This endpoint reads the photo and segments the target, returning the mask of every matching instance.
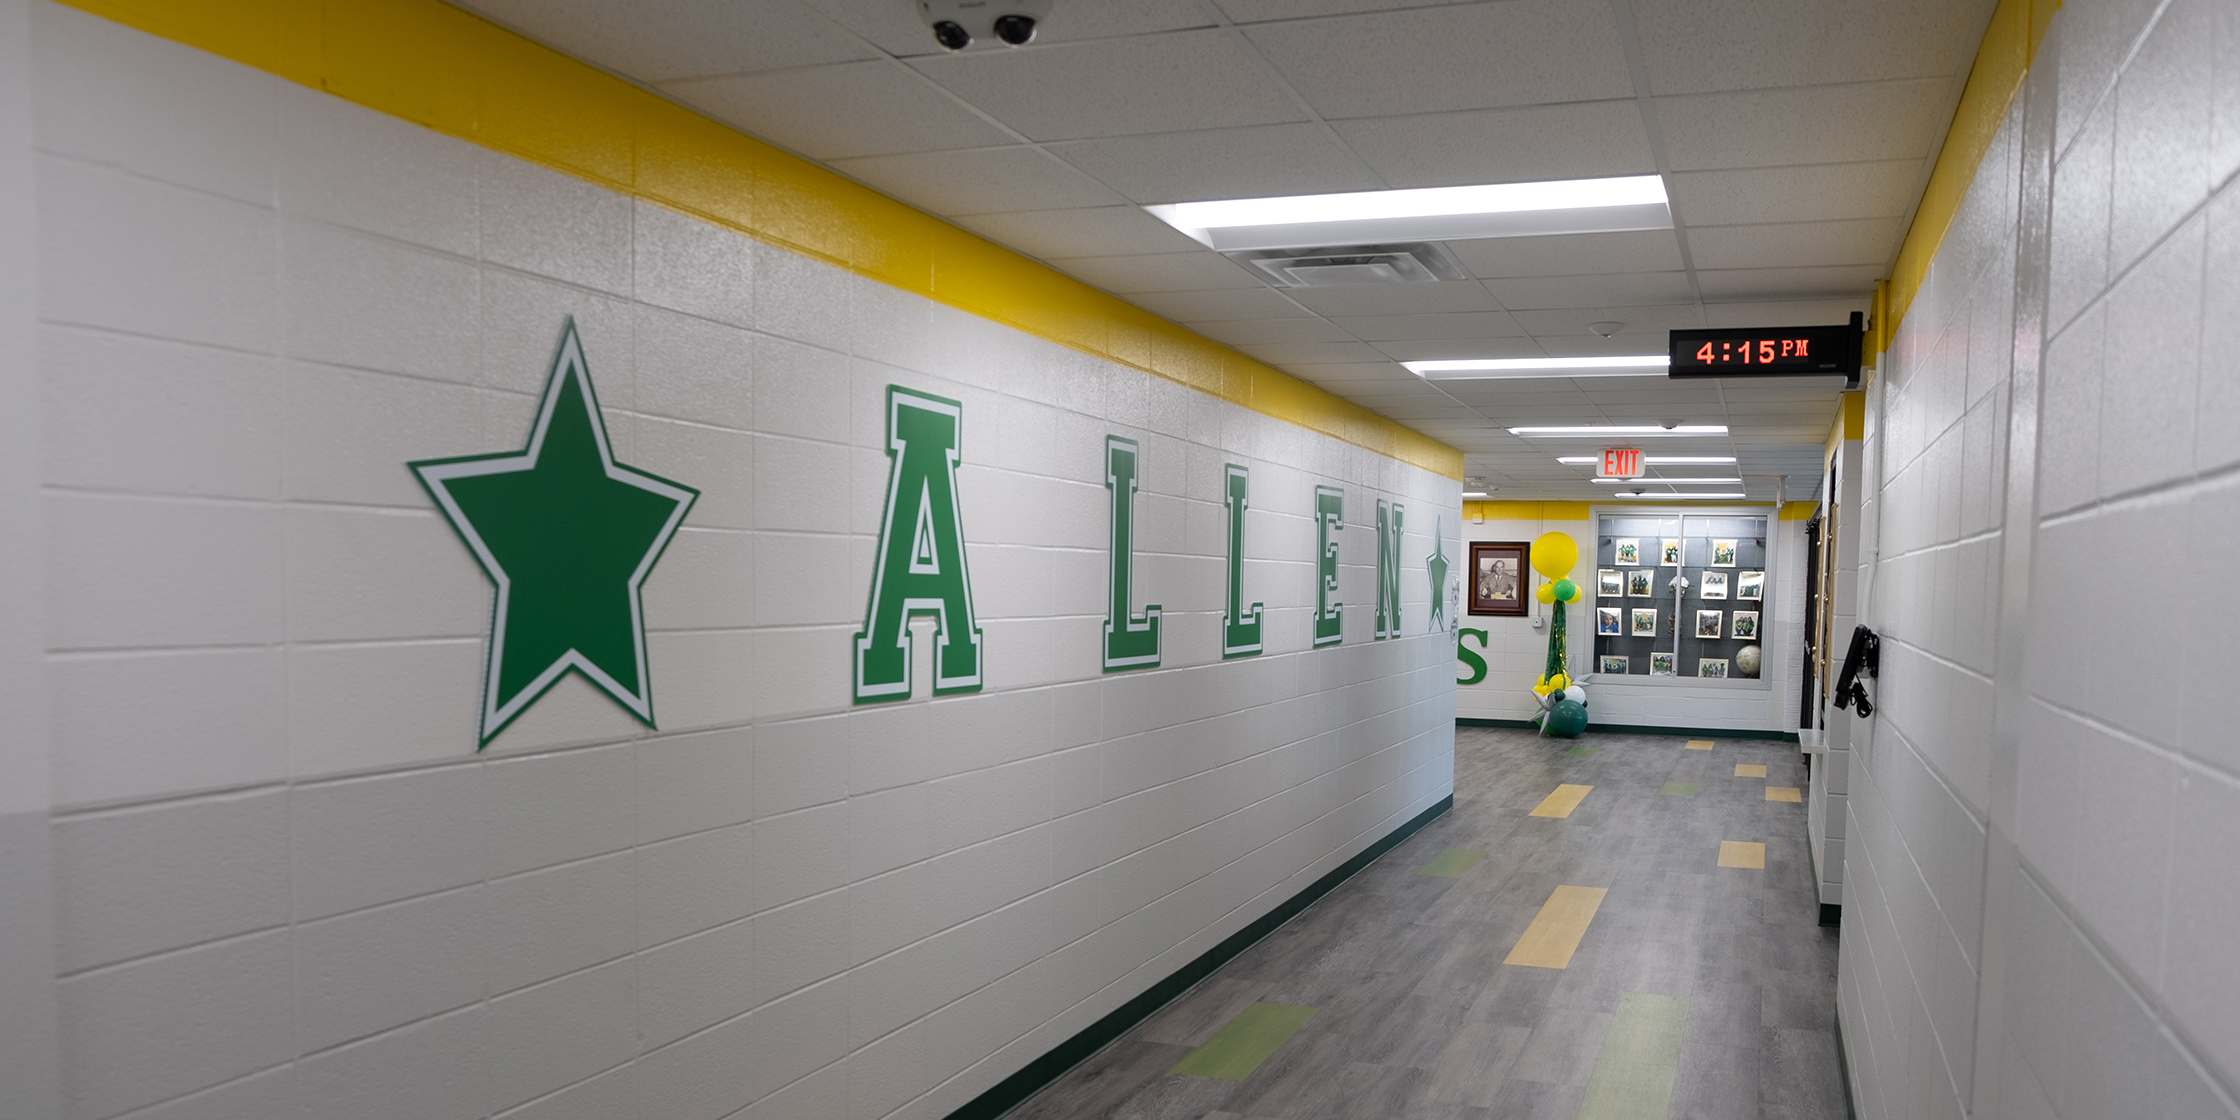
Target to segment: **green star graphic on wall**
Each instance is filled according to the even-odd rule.
[[[495,587],[477,750],[483,747],[571,670],[580,674],[647,725],[654,726],[640,589],[695,500],[699,491],[615,462],[572,317],[564,328],[525,450],[408,463]]]
[[[1426,568],[1430,586],[1430,630],[1434,632],[1442,629],[1445,615],[1446,579],[1449,563],[1443,552],[1443,519],[1435,519],[1434,535],[1435,551],[1426,558]]]

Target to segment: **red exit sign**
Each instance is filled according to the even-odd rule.
[[[1644,475],[1642,450],[1635,448],[1612,448],[1602,450],[1599,462],[1597,476],[1604,478],[1620,478],[1627,479],[1638,478]]]

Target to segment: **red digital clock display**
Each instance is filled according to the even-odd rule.
[[[1841,375],[1856,379],[1860,369],[1862,335],[1859,315],[1848,325],[1811,327],[1671,330],[1670,335],[1670,377],[1816,376]]]

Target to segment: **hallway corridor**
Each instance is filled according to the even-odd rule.
[[[1807,779],[1794,744],[1595,734],[1565,742],[1522,731],[1464,727],[1456,731],[1455,808],[1014,1113],[1019,1120],[1074,1118],[1353,1120],[1596,1120],[1607,1117],[1838,1120],[1846,1114],[1834,1036],[1837,931],[1818,927],[1803,804],[1784,800]]]

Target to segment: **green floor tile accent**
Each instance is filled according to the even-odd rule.
[[[1575,1120],[1630,1120],[1666,1117],[1678,1068],[1688,1005],[1687,999],[1638,993],[1623,993],[1591,1076]]]
[[[1692,797],[1697,794],[1697,784],[1692,782],[1668,782],[1662,788],[1661,793],[1667,796]]]
[[[1589,757],[1597,753],[1597,748],[1581,746],[1572,748],[1564,752],[1565,757],[1580,758]]]
[[[1247,1007],[1171,1070],[1175,1074],[1242,1081],[1318,1012],[1315,1008],[1260,1002]]]
[[[1418,875],[1451,878],[1459,878],[1488,856],[1488,852],[1462,849],[1447,849],[1418,871]]]

